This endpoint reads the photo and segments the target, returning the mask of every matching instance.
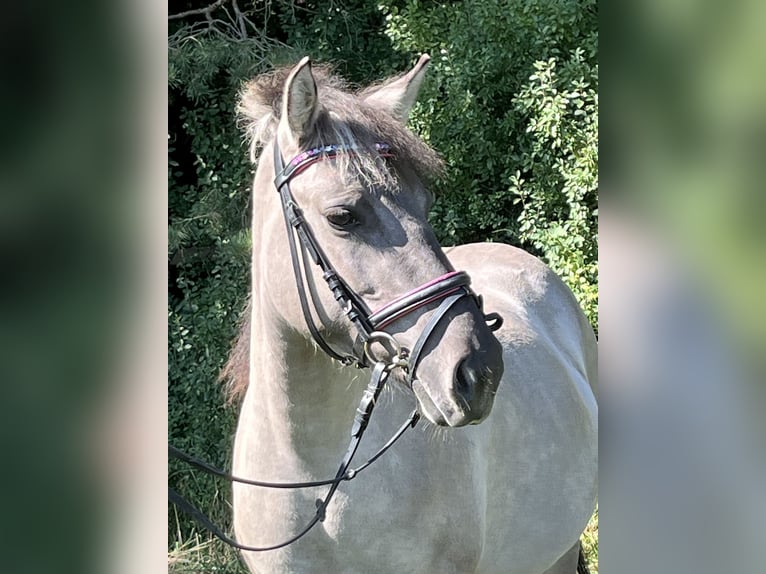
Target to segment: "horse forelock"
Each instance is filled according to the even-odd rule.
[[[326,65],[316,65],[311,68],[317,87],[319,108],[311,134],[300,144],[304,150],[329,145],[343,145],[356,148],[357,153],[341,156],[337,164],[343,178],[353,179],[360,178],[370,186],[381,186],[391,189],[397,189],[396,181],[404,174],[403,168],[409,168],[421,179],[428,180],[442,173],[443,163],[438,154],[387,111],[374,107],[366,102],[365,98],[375,87],[353,92],[345,82],[332,73],[332,68]],[[260,150],[274,138],[280,117],[284,85],[292,68],[285,67],[257,77],[245,85],[241,93],[237,109],[241,126],[250,142],[250,159],[255,163]],[[387,143],[394,155],[389,162],[380,161],[375,143]]]

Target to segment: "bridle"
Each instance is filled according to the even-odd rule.
[[[292,195],[289,181],[314,163],[340,155],[358,153],[357,147],[346,145],[328,145],[309,150],[298,155],[285,165],[279,146],[275,140],[274,145],[275,187],[279,193],[289,242],[291,260],[304,319],[315,342],[328,355],[346,365],[355,365],[362,368],[376,362],[369,352],[371,344],[376,341],[390,343],[402,354],[397,357],[400,366],[408,372],[408,383],[414,379],[421,352],[436,326],[449,309],[465,296],[473,298],[481,310],[483,301],[470,288],[470,277],[463,271],[451,271],[412,290],[371,313],[355,292],[343,281],[320,246]],[[353,354],[343,354],[333,349],[322,336],[313,319],[305,286],[304,271],[307,267],[306,252],[321,270],[323,278],[340,306],[358,332]],[[442,300],[410,352],[395,342],[395,338],[382,329],[421,307]],[[503,319],[495,312],[484,317],[492,330],[499,329]],[[375,148],[380,157],[393,157],[390,146],[384,143],[376,143]],[[301,242],[303,258],[299,259],[296,235]]]
[[[168,499],[226,543],[242,550],[259,552],[282,548],[298,540],[324,519],[326,509],[341,482],[351,480],[386,452],[406,431],[417,424],[420,414],[417,407],[390,440],[361,466],[351,469],[351,464],[368,424],[377,399],[392,370],[403,369],[407,383],[411,386],[424,348],[436,328],[451,308],[465,297],[472,298],[482,311],[482,299],[470,289],[470,278],[465,271],[451,271],[412,290],[372,312],[339,275],[319,244],[292,195],[289,182],[309,166],[321,160],[334,158],[341,154],[356,154],[359,149],[349,145],[328,145],[304,151],[285,165],[278,143],[274,140],[275,186],[280,196],[294,274],[303,316],[312,338],[326,354],[345,365],[371,369],[370,381],[357,408],[352,426],[350,443],[333,479],[298,483],[273,483],[235,477],[169,445],[169,455],[204,471],[234,482],[269,488],[294,489],[331,486],[324,498],[316,501],[317,513],[302,530],[290,539],[270,546],[256,547],[240,544],[226,535],[201,512],[170,487]],[[313,318],[306,289],[307,254],[320,269],[324,280],[348,319],[356,328],[357,336],[351,353],[345,354],[334,349],[322,335]],[[439,302],[411,350],[400,345],[394,336],[384,329],[417,309]],[[483,316],[492,331],[502,326],[502,318],[495,312]],[[374,147],[380,157],[393,157],[390,145],[378,142]],[[388,353],[377,358],[373,350],[373,343],[379,343]],[[300,258],[296,235],[302,247]],[[314,293],[309,289],[315,307]]]

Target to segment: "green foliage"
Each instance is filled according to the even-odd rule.
[[[519,236],[522,241],[530,243],[541,253],[547,262],[569,285],[591,321],[595,325],[598,298],[597,285],[597,228],[598,96],[593,86],[597,69],[584,66],[582,50],[577,48],[559,74],[556,69],[556,58],[535,62],[535,70],[515,101],[516,108],[529,118],[526,133],[530,151],[511,179],[510,189],[521,206]]]
[[[449,169],[436,189],[439,199],[431,214],[443,243],[497,240],[521,246],[542,257],[572,288],[594,326],[597,320],[597,20],[595,0],[490,0],[431,3],[410,0],[381,2],[381,8],[386,15],[387,32],[396,48],[414,53],[427,52],[433,56],[428,83],[414,111],[411,124],[444,156]]]
[[[411,126],[444,156],[448,171],[435,185],[437,199],[431,218],[442,242],[502,241],[522,246],[544,258],[570,285],[595,326],[597,303],[596,227],[597,223],[597,22],[595,0],[468,0],[464,2],[425,2],[414,0],[274,1],[241,6],[248,19],[244,34],[216,16],[212,28],[204,18],[173,24],[168,53],[169,141],[169,300],[169,441],[224,468],[229,462],[236,413],[225,408],[216,378],[225,360],[249,287],[249,218],[252,171],[242,137],[235,124],[234,107],[240,83],[277,65],[293,62],[304,55],[336,64],[339,74],[359,85],[405,70],[421,52],[433,56],[428,78],[411,118]],[[228,485],[170,466],[170,483],[226,528],[229,522]],[[171,513],[171,538],[189,539],[195,530],[191,523]]]
[[[350,0],[340,1],[311,0],[293,4],[289,8],[275,11],[275,18],[279,23],[279,29],[286,43],[295,48],[296,57],[282,63],[293,63],[305,54],[318,61],[331,62],[336,68],[338,74],[350,82],[361,85],[376,81],[386,76],[399,73],[411,63],[409,56],[394,50],[385,32],[383,16],[375,2],[370,0]]]
[[[216,378],[226,358],[249,285],[249,205],[251,170],[234,117],[234,107],[240,82],[270,67],[264,54],[276,52],[280,46],[259,38],[238,41],[212,32],[195,32],[193,28],[180,28],[169,40],[169,215],[168,235],[169,279],[168,314],[169,341],[169,437],[171,444],[223,467],[229,466],[235,413],[225,408]],[[229,487],[198,473],[191,473],[182,465],[171,462],[169,484],[206,510],[217,523],[227,526],[230,515],[228,504]],[[169,529],[185,541],[194,529],[190,521],[171,513]]]

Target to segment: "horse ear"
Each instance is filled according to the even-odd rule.
[[[429,54],[422,54],[413,68],[406,74],[381,85],[372,87],[362,93],[362,97],[367,104],[389,111],[395,118],[404,123],[408,120],[410,111],[417,98],[430,58]]]
[[[317,88],[311,69],[310,57],[304,57],[289,74],[285,84],[282,101],[281,120],[285,123],[296,142],[303,140],[310,134],[315,120],[318,107]]]

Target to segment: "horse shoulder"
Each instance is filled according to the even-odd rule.
[[[569,288],[553,271],[537,258],[522,250],[508,245],[487,243],[463,245],[445,250],[455,268],[468,271],[474,290],[483,297],[485,313],[497,312],[504,318],[503,325],[495,334],[504,347],[505,370],[492,413],[488,420],[488,475],[487,496],[493,503],[486,510],[487,531],[485,549],[489,561],[515,562],[521,571],[544,571],[575,543],[593,510],[597,488],[597,406],[594,388],[596,379],[596,343],[593,331]],[[557,516],[554,522],[540,521],[541,516]],[[508,517],[508,508],[514,508],[514,519]],[[508,538],[516,541],[513,548],[507,547]],[[482,564],[491,573],[497,566]]]

